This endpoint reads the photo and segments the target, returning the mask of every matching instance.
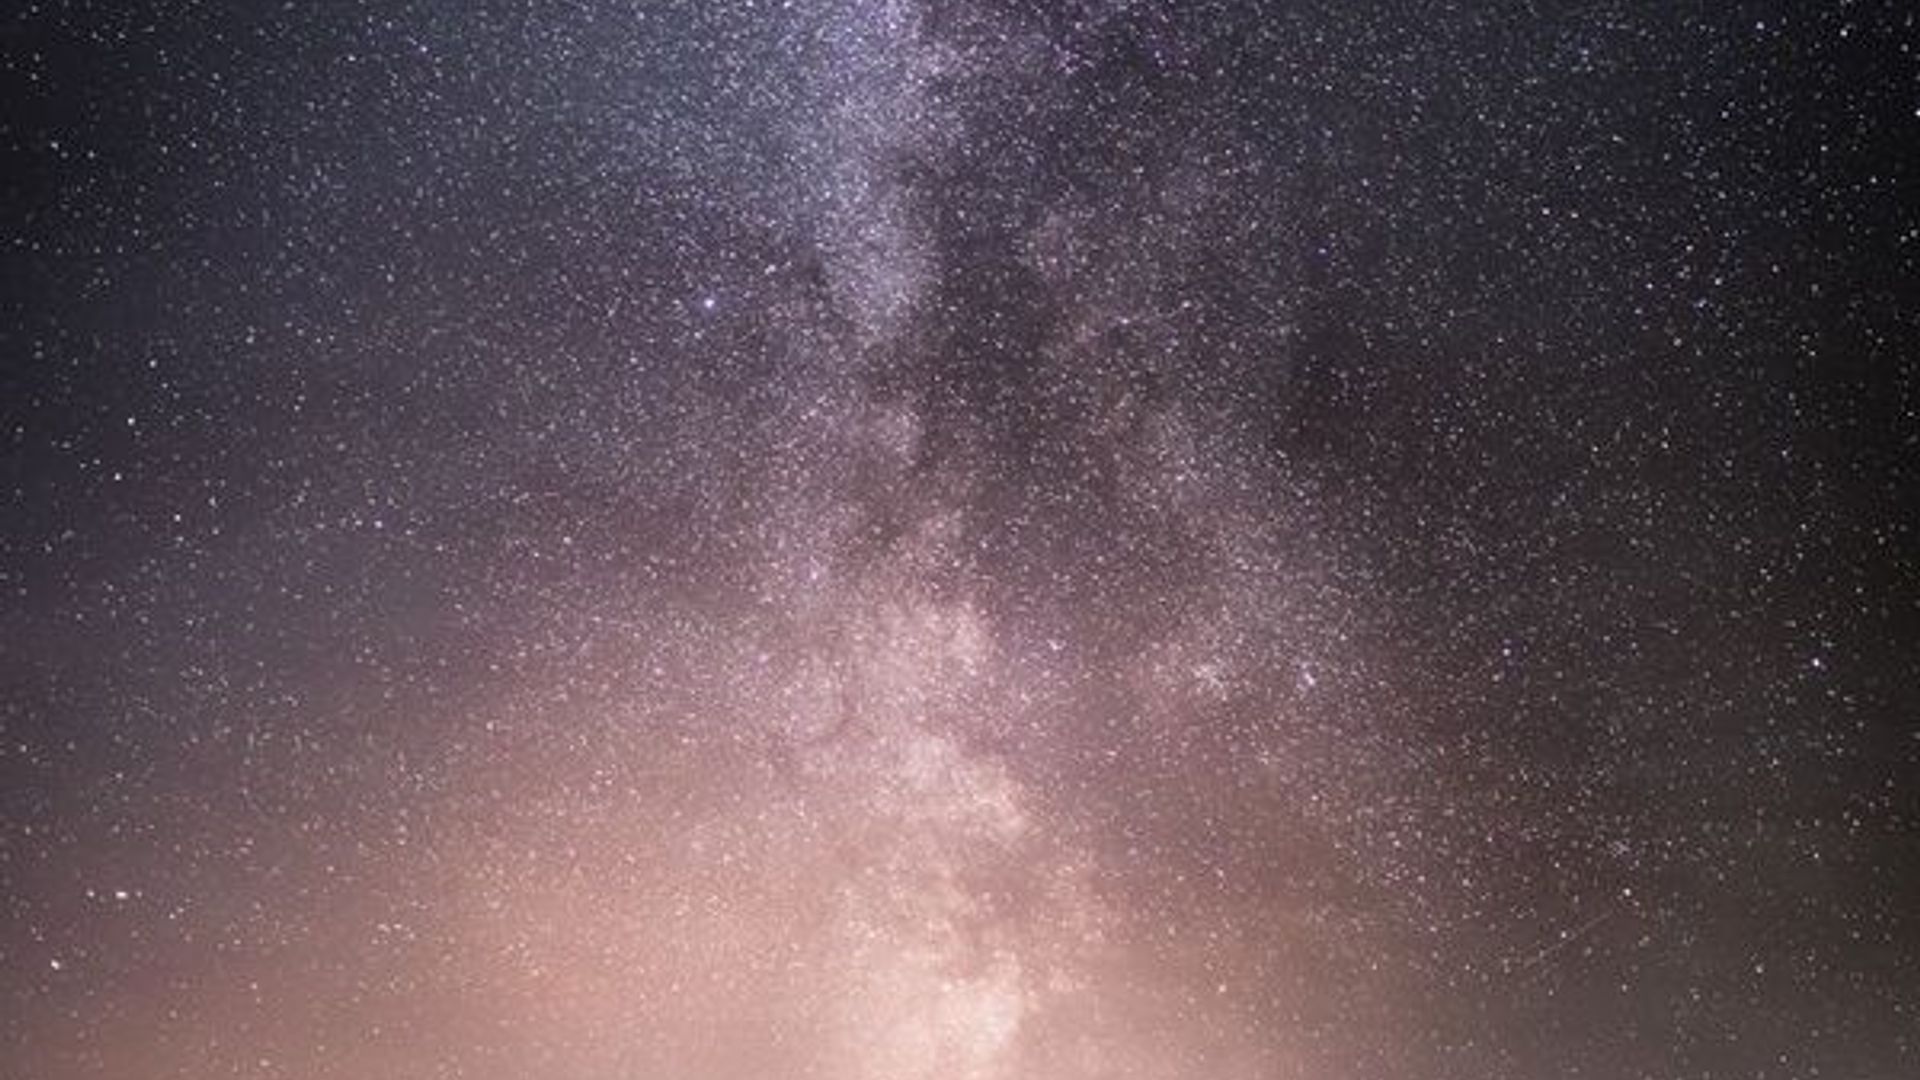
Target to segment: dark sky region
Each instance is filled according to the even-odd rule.
[[[1920,1072],[1920,27],[1904,5],[1836,2],[1312,3],[942,0],[217,3],[35,1],[0,18],[0,1075],[10,1080],[1682,1080],[1901,1080]]]

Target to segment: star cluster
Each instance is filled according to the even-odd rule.
[[[0,19],[5,275],[0,321],[0,1076],[30,1078],[1085,1080],[1908,1076],[1920,1069],[1920,531],[1920,384],[1915,17],[1877,4],[1339,4],[854,0],[217,5],[32,2]]]

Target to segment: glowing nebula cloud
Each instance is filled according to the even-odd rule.
[[[839,0],[622,4],[538,2],[210,10],[168,3],[35,5],[5,20],[7,247],[0,613],[0,1077],[303,1080],[1392,1080],[1920,1075],[1911,721],[1920,649],[1913,518],[1913,250],[1910,26],[1868,10],[1212,3]]]

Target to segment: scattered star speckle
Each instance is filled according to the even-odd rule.
[[[29,1078],[1081,1080],[1535,1080],[1542,1077],[1871,1078],[1920,1075],[1920,519],[1920,328],[1916,20],[1891,4],[1291,5],[1223,0],[852,0],[224,5],[30,2],[0,18],[5,280],[0,307],[0,1074]]]

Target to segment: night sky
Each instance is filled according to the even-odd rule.
[[[1920,1072],[1920,33],[1913,11],[1864,3],[1301,3],[955,0],[194,3],[9,4],[0,42],[0,1077],[16,1080],[1279,1080],[1906,1079]]]

